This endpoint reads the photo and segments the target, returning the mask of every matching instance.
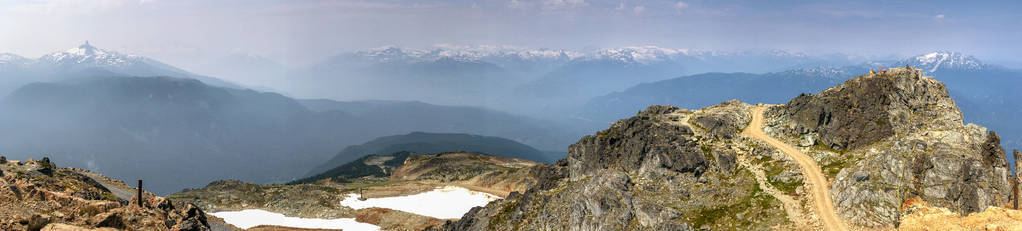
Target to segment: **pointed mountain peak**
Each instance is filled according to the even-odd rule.
[[[70,54],[77,56],[91,56],[104,54],[111,53],[104,50],[96,47],[92,45],[87,41],[77,47],[69,49],[64,52]]]
[[[136,56],[123,54],[98,48],[94,46],[86,40],[84,43],[76,47],[68,49],[64,51],[53,53],[44,56],[39,60],[46,62],[63,65],[74,64],[82,64],[106,66],[109,65],[120,66],[129,65],[133,60],[141,58]]]

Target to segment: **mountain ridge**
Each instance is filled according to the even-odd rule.
[[[414,131],[445,132],[466,132],[517,139],[529,137],[553,140],[558,136],[537,126],[526,126],[522,117],[511,115],[496,117],[465,115],[464,111],[424,104],[411,108],[400,107],[354,115],[341,111],[309,111],[300,101],[277,94],[210,86],[196,80],[170,77],[97,77],[77,79],[53,83],[34,83],[1,100],[0,129],[0,147],[7,155],[20,156],[42,152],[64,160],[70,166],[98,170],[118,179],[130,179],[143,176],[156,182],[151,189],[158,193],[168,193],[182,188],[199,186],[217,178],[232,178],[262,183],[287,182],[303,175],[312,167],[336,155],[343,147],[370,140],[374,137],[408,133]],[[273,166],[272,171],[254,169],[246,166]],[[472,109],[484,115],[489,111]],[[402,124],[419,124],[408,128]],[[479,126],[480,123],[501,126]],[[346,158],[355,159],[366,153]]]
[[[651,106],[632,117],[618,121],[607,129],[585,137],[570,147],[568,156],[540,172],[539,182],[523,194],[514,194],[468,213],[460,220],[446,223],[442,230],[516,230],[568,228],[682,230],[705,229],[754,229],[810,227],[822,228],[816,215],[795,203],[790,211],[785,198],[805,200],[807,193],[803,176],[792,160],[774,149],[739,133],[750,121],[750,105],[736,101],[727,102],[693,111],[670,106]],[[974,124],[963,124],[962,116],[944,85],[912,68],[900,68],[860,76],[813,94],[803,94],[767,111],[764,132],[799,149],[820,164],[820,171],[833,183],[827,187],[840,216],[851,226],[874,228],[890,227],[902,219],[898,205],[912,197],[963,214],[981,211],[989,206],[1006,206],[1011,197],[1008,193],[1011,181],[1005,153],[996,134]],[[900,190],[886,189],[877,185],[893,185]],[[730,192],[726,195],[717,195],[718,190]],[[909,168],[900,174],[891,171]]]

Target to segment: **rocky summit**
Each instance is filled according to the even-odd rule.
[[[741,133],[751,122],[752,105],[733,100],[698,110],[689,110],[668,106],[652,106],[633,117],[616,122],[607,129],[585,137],[570,147],[568,157],[538,171],[538,183],[525,191],[472,210],[459,220],[448,222],[441,230],[706,230],[825,229],[820,213],[837,213],[841,224],[853,229],[897,227],[905,217],[918,224],[920,214],[910,216],[916,203],[965,215],[1007,205],[1011,200],[1012,176],[997,134],[975,124],[964,125],[961,113],[944,85],[910,67],[876,72],[854,78],[816,94],[803,94],[782,105],[766,106],[764,131],[810,157],[817,169],[805,168],[774,146]],[[826,179],[822,191],[833,200],[835,211],[824,211],[812,205],[811,189],[803,171],[820,171]]]
[[[905,199],[917,197],[935,206],[945,208],[963,215],[984,210],[990,206],[1005,206],[1011,199],[1011,172],[998,134],[975,124],[963,124],[963,116],[943,84],[910,68],[897,68],[885,73],[871,74],[853,79],[815,95],[802,95],[785,104],[768,110],[768,131],[775,137],[788,139],[790,143],[799,143],[828,171],[835,173],[830,191],[838,207],[838,211],[848,222],[869,227],[881,227],[896,224],[902,216],[899,212]]]

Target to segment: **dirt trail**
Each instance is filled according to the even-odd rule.
[[[781,151],[792,158],[801,168],[811,192],[814,206],[824,226],[825,230],[847,230],[845,224],[837,214],[835,207],[829,193],[827,180],[822,173],[821,169],[817,163],[810,157],[802,153],[793,147],[764,133],[762,129],[763,125],[763,113],[767,107],[762,106],[758,106],[751,110],[752,116],[752,120],[749,125],[743,132],[743,134],[762,141],[771,146]]]
[[[811,224],[805,219],[805,213],[799,201],[788,195],[787,195],[770,185],[764,171],[760,165],[754,164],[744,155],[738,155],[738,163],[751,171],[759,186],[764,191],[782,202],[782,204],[791,221],[798,226],[805,228],[816,226]]]
[[[80,172],[88,177],[96,181],[104,187],[108,189],[117,199],[125,201],[130,201],[135,197],[137,193],[136,189],[127,186],[121,185],[111,182],[107,178],[95,173],[91,172]]]

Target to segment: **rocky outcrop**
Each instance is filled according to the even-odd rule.
[[[844,84],[825,90],[819,94],[801,95],[787,104],[774,107],[767,111],[767,132],[790,143],[799,143],[824,166],[825,170],[835,172],[830,191],[837,205],[839,214],[853,224],[871,227],[894,226],[903,212],[898,207],[906,198],[917,197],[935,206],[943,207],[964,215],[985,210],[988,206],[1005,206],[1010,198],[1009,168],[997,134],[975,124],[964,125],[961,114],[943,84],[912,69],[896,68],[884,73],[866,75],[851,79]],[[805,144],[806,137],[815,140],[818,144]]]
[[[0,170],[9,173],[2,176],[0,191],[0,230],[106,230],[110,229],[125,230],[187,230],[191,231],[210,230],[203,211],[190,204],[185,204],[181,210],[170,200],[145,192],[141,205],[136,202],[119,201],[106,186],[129,187],[120,182],[97,182],[87,175],[92,173],[84,170],[69,168],[58,168],[47,157],[40,160],[14,161],[0,161]]]
[[[923,77],[913,70],[901,69],[883,74],[871,74],[851,79],[842,84],[823,91],[818,94],[803,94],[793,99],[789,103],[772,108],[767,111],[767,116],[775,121],[783,120],[785,124],[773,127],[783,134],[815,134],[821,144],[836,149],[855,149],[919,126],[950,127],[963,123],[961,113],[949,96],[945,85],[931,78]],[[930,118],[927,120],[915,120],[915,118]]]
[[[624,120],[614,124],[609,129],[594,136],[583,137],[578,143],[569,146],[568,166],[567,171],[571,180],[577,180],[608,168],[633,169],[637,170],[647,164],[657,167],[663,167],[677,172],[688,173],[698,176],[704,173],[708,166],[707,160],[692,137],[694,133],[689,126],[671,126],[659,120],[658,116],[672,113],[681,109],[667,106],[651,106],[642,114],[634,118]]]
[[[454,184],[466,186],[475,186],[474,189],[480,189],[503,197],[514,191],[522,192],[536,184],[538,171],[546,165],[523,159],[458,152],[448,152],[437,154],[413,155],[407,158],[390,176],[390,181],[413,181],[434,183],[438,185],[449,184]]]
[[[295,217],[329,218],[354,217],[354,210],[342,206],[338,203],[346,196],[344,187],[333,185],[307,184],[287,185],[260,185],[233,180],[225,180],[212,182],[202,189],[189,189],[167,196],[171,199],[193,203],[202,209],[213,212],[224,211],[237,211],[247,209],[260,209]]]
[[[751,150],[742,142],[729,142],[750,122],[749,105],[734,100],[695,112],[670,106],[651,106],[634,117],[619,121],[606,130],[585,137],[569,148],[569,156],[539,172],[537,185],[522,194],[513,193],[506,198],[472,210],[457,222],[450,222],[440,229],[449,230],[620,230],[767,229],[774,227],[784,227],[789,224],[779,201],[762,190],[750,171],[736,167],[736,154]]]

